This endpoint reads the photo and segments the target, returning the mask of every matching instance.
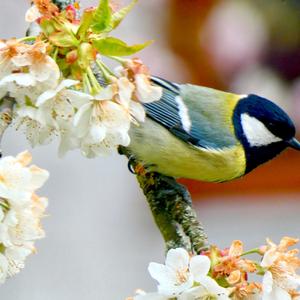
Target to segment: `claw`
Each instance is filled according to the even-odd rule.
[[[136,161],[136,158],[132,155],[130,155],[128,159],[128,168],[131,173],[135,175],[144,176],[148,173],[152,171],[149,170],[149,168],[155,165],[151,164],[144,164]]]
[[[136,173],[135,169],[133,165],[134,157],[132,154],[128,159],[128,169],[132,174],[136,175]]]

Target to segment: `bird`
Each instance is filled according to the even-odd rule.
[[[300,150],[300,142],[295,138],[296,132],[295,125],[287,113],[272,101],[254,94],[241,95],[225,92],[210,88],[191,84],[177,84],[158,77],[152,76],[152,83],[161,87],[163,91],[161,99],[155,102],[143,104],[146,112],[146,120],[138,126],[132,126],[129,133],[131,141],[127,149],[130,154],[150,172],[156,172],[170,177],[191,179],[208,182],[224,182],[239,178],[247,174],[262,164],[267,162],[275,157],[288,147]]]

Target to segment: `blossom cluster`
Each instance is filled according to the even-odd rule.
[[[36,252],[34,245],[34,241],[44,237],[44,232],[41,226],[40,221],[44,214],[45,209],[47,206],[47,199],[39,196],[35,194],[36,189],[40,188],[47,179],[49,175],[47,171],[39,168],[35,165],[27,166],[31,161],[31,155],[27,152],[23,152],[16,157],[7,156],[0,160],[0,283],[4,282],[6,278],[15,275],[24,267],[24,262],[27,256]]]
[[[0,99],[6,98],[15,100],[13,119],[17,129],[22,128],[32,146],[49,143],[56,136],[60,137],[59,153],[63,156],[68,150],[79,149],[86,157],[94,157],[101,154],[109,153],[120,145],[128,146],[130,142],[129,131],[131,125],[135,126],[144,121],[145,115],[142,103],[159,100],[162,95],[162,88],[152,85],[149,72],[139,59],[125,59],[121,56],[127,56],[135,53],[146,47],[149,43],[130,46],[118,39],[108,36],[109,32],[118,26],[123,19],[132,8],[136,1],[118,11],[114,11],[107,0],[101,0],[98,7],[84,10],[81,18],[78,17],[79,4],[71,5],[61,12],[50,0],[34,0],[33,5],[26,14],[26,21],[35,23],[40,29],[39,35],[20,39],[0,40]],[[116,72],[111,71],[102,60],[103,55],[119,62],[120,66]]]
[[[148,269],[149,273],[158,283],[158,291],[154,293],[146,293],[140,290],[137,291],[137,295],[127,300],[206,300],[210,299],[217,300],[300,300],[299,288],[300,284],[300,277],[296,272],[300,265],[300,259],[297,257],[298,249],[288,249],[297,243],[298,239],[288,237],[284,237],[278,245],[267,239],[267,244],[259,248],[244,252],[242,241],[234,241],[229,249],[221,250],[214,247],[200,255],[192,256],[183,248],[172,249],[168,251],[165,264],[150,263]],[[249,274],[255,274],[263,276],[262,282],[249,281]],[[245,258],[246,255],[257,253],[260,257],[259,261]]]

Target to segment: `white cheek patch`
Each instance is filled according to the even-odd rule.
[[[192,124],[190,118],[188,111],[188,110],[185,104],[180,96],[177,96],[175,99],[176,102],[178,106],[179,112],[179,117],[180,115],[182,125],[185,131],[190,132]]]
[[[254,117],[249,116],[249,115],[245,113],[241,115],[241,122],[243,130],[244,133],[251,147],[256,146],[256,147],[269,145],[273,143],[282,141],[282,139],[276,136],[271,132],[270,132],[264,124],[260,121]]]

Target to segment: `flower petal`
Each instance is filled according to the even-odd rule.
[[[104,126],[93,124],[90,129],[90,133],[91,137],[94,142],[95,143],[99,143],[105,138],[106,134],[106,129]]]
[[[62,80],[58,86],[56,90],[58,92],[62,91],[63,89],[68,88],[72,86],[76,85],[80,82],[78,80],[66,79],[64,80]]]
[[[139,100],[140,101],[144,103],[149,103],[161,99],[163,92],[161,87],[152,85],[147,75],[143,74],[139,74],[135,75],[136,90],[136,94]]]
[[[11,82],[16,82],[18,85],[27,87],[32,86],[33,86],[36,84],[36,80],[35,79],[31,74],[19,73],[17,74],[12,74],[5,77],[1,80],[0,85]]]
[[[29,167],[32,177],[31,179],[31,183],[30,187],[34,190],[38,189],[41,187],[41,185],[42,187],[49,177],[49,172],[34,165],[33,165]]]
[[[267,271],[264,276],[263,279],[263,283],[262,283],[264,294],[270,294],[272,292],[273,286],[273,277],[271,272],[269,271]]]
[[[262,300],[292,300],[292,298],[290,294],[288,292],[281,288],[275,285],[270,293],[263,293],[263,295]]]
[[[45,103],[49,100],[53,99],[56,95],[57,94],[55,90],[49,90],[47,91],[46,91],[38,97],[36,102],[36,106],[38,106],[38,107]]]
[[[25,151],[20,153],[16,156],[16,159],[21,165],[25,167],[26,166],[30,163],[31,163],[32,159],[32,156],[29,151]]]
[[[223,295],[227,296],[229,295],[229,291],[226,289],[218,285],[218,284],[215,280],[208,276],[204,276],[201,278],[199,278],[199,283],[207,289],[208,291],[217,295]]]
[[[73,90],[65,90],[63,94],[63,97],[67,98],[72,104],[74,107],[78,109],[85,104],[93,100],[93,97],[91,95],[81,92]]]
[[[112,100],[112,99],[114,95],[114,90],[113,85],[108,85],[107,87],[103,89],[96,95],[95,96],[95,100],[99,101]]]
[[[91,103],[87,103],[80,108],[79,109],[75,115],[74,118],[73,123],[74,125],[77,129],[77,133],[79,137],[86,135],[88,128],[90,124],[90,120],[92,112],[92,103],[90,102]]]
[[[194,277],[194,280],[198,282],[199,279],[207,275],[209,271],[211,266],[211,262],[209,258],[207,256],[203,255],[198,255],[193,257],[192,256],[190,263],[190,270]]]
[[[145,117],[146,115],[145,110],[141,104],[134,101],[130,101],[129,107],[130,113],[136,120],[140,122],[144,122],[145,121]]]
[[[243,243],[241,241],[237,240],[233,241],[231,246],[229,250],[229,256],[240,256],[243,252]]]
[[[177,248],[175,249],[170,249],[167,254],[166,261],[166,266],[174,270],[174,271],[178,270],[182,271],[183,270],[187,270],[189,265],[189,260],[190,258],[188,253],[185,249],[181,248]]]
[[[194,287],[188,290],[181,294],[178,298],[178,300],[189,300],[202,299],[202,297],[205,299],[204,297],[208,295],[208,292],[205,287],[201,286],[197,287]]]
[[[262,268],[263,267],[269,267],[274,263],[277,258],[278,258],[279,254],[278,252],[274,251],[274,249],[271,249],[269,250],[265,253],[261,263]]]
[[[122,77],[117,80],[117,82],[119,89],[118,95],[119,95],[120,104],[127,108],[129,107],[129,104],[131,100],[133,91],[135,87],[134,86],[126,77]]]
[[[172,270],[168,268],[164,265],[152,262],[151,262],[148,267],[148,270],[152,278],[158,281],[160,285],[166,285],[168,286],[173,285],[174,281],[176,281],[176,275]]]
[[[27,22],[31,22],[29,23],[36,21],[39,17],[40,19],[41,15],[38,8],[36,7],[38,6],[33,5],[32,7],[28,9],[25,15],[25,21]]]

